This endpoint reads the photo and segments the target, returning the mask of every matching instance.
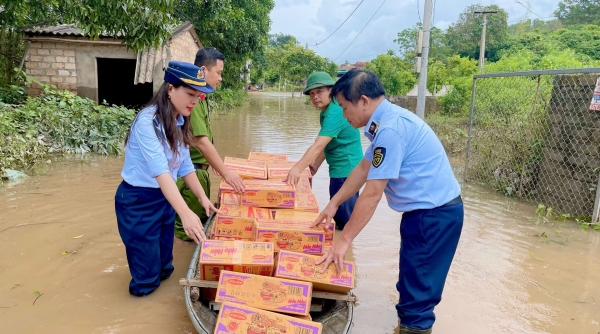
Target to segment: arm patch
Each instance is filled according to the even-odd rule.
[[[386,148],[384,147],[376,147],[374,150],[372,162],[373,167],[377,168],[381,165],[385,158],[386,152]]]

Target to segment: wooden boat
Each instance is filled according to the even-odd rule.
[[[323,327],[323,334],[350,334],[353,326],[353,313],[354,301],[330,299],[327,295],[334,295],[325,293],[316,294],[324,298],[317,298],[313,295],[313,306],[321,311],[315,312],[311,312],[311,316],[314,321],[322,323]],[[184,285],[184,298],[188,314],[191,321],[198,333],[203,334],[212,334],[214,330],[218,313],[214,308],[215,304],[207,301],[197,300],[197,288],[188,285]],[[182,281],[192,281],[197,278],[199,251],[200,253],[200,244],[195,248],[186,276]],[[205,227],[205,231],[207,235],[211,228],[214,217],[213,214],[209,219]],[[354,298],[350,291],[348,295],[350,299]],[[343,294],[338,296],[345,297]]]

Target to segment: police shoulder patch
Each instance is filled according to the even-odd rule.
[[[386,153],[386,148],[384,147],[376,147],[374,150],[373,158],[372,161],[372,165],[376,168],[377,168],[381,165],[384,160]]]

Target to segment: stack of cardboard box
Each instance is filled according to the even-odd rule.
[[[310,172],[306,169],[297,185],[289,185],[282,181],[295,163],[289,162],[286,155],[251,152],[248,159],[225,157],[225,164],[243,177],[245,186],[243,193],[235,193],[232,187],[222,181],[219,189],[220,209],[221,213],[214,218],[210,239],[202,244],[199,261],[200,279],[219,281],[218,289],[204,289],[201,297],[222,303],[214,333],[294,333],[319,334],[322,330],[322,324],[310,321],[310,309],[313,289],[327,292],[346,293],[354,287],[354,263],[344,261],[344,272],[337,273],[332,263],[322,275],[316,262],[332,243],[335,229],[333,224],[310,227],[319,215],[319,208],[311,186]]]

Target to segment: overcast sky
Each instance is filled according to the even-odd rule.
[[[390,49],[397,50],[397,44],[393,42],[399,31],[411,27],[422,19],[424,0],[386,0],[369,24],[348,49],[342,54],[382,3],[384,0],[365,0],[358,9],[334,35],[318,46],[311,46],[323,40],[337,28],[359,4],[361,0],[275,0],[276,5],[271,14],[272,24],[270,33],[281,33],[294,35],[304,47],[307,44],[320,55],[333,59],[339,64],[347,60],[352,63],[362,60],[368,60]],[[497,4],[509,13],[509,24],[517,22],[525,18],[535,19],[539,17],[549,20],[557,6],[559,0],[484,0],[477,2],[470,0],[439,1],[433,0],[436,4],[433,21],[435,26],[444,29],[457,20],[460,13],[469,5],[479,3],[484,5]]]

